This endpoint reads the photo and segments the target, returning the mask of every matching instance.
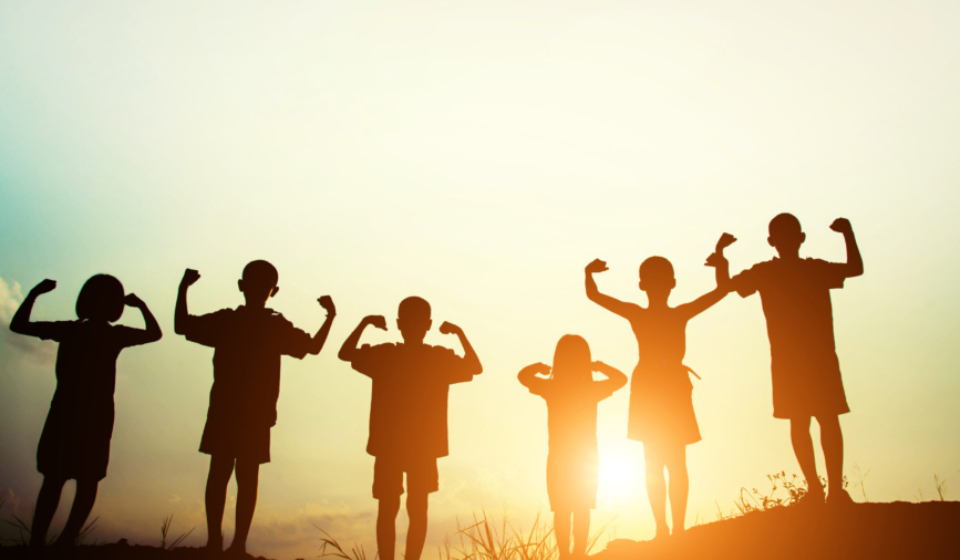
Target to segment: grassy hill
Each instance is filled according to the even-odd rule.
[[[840,508],[823,507],[811,509],[796,507],[779,507],[690,528],[682,535],[657,541],[636,542],[625,540],[610,541],[605,550],[591,558],[598,560],[736,559],[740,560],[765,559],[875,559],[960,558],[960,502],[939,501],[919,503],[859,503]]]

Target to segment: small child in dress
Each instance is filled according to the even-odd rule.
[[[617,369],[598,361],[592,363],[589,345],[583,338],[575,335],[564,335],[557,344],[552,368],[546,364],[538,363],[525,367],[518,375],[518,380],[534,394],[543,397],[547,404],[549,448],[546,471],[548,496],[554,516],[555,535],[561,559],[571,558],[571,517],[573,528],[573,556],[585,559],[590,522],[590,510],[595,508],[598,482],[597,404],[627,384],[627,377]],[[593,381],[593,371],[607,376],[603,381]]]
[[[684,531],[689,482],[686,461],[686,445],[700,441],[701,437],[692,402],[691,370],[683,364],[686,346],[685,331],[688,321],[720,301],[728,292],[720,283],[727,273],[717,273],[718,288],[693,301],[673,308],[668,305],[668,299],[676,283],[672,264],[664,257],[650,257],[641,264],[639,288],[647,294],[648,307],[620,301],[599,291],[592,274],[607,271],[606,262],[596,259],[586,267],[586,292],[590,300],[629,321],[637,341],[639,352],[639,361],[632,375],[627,438],[644,443],[646,489],[656,524],[656,538],[663,538],[671,534],[666,522],[667,485],[663,471],[669,472],[669,491],[674,535]],[[725,233],[716,245],[717,257],[708,260],[707,266],[723,267],[722,250],[736,239]]]
[[[810,431],[811,417],[815,417],[819,425],[829,487],[827,503],[841,505],[853,502],[842,486],[843,444],[839,415],[849,412],[835,345],[830,290],[843,288],[845,279],[863,275],[863,263],[850,222],[844,218],[836,219],[829,228],[844,235],[847,257],[847,263],[833,263],[817,259],[799,257],[799,250],[806,237],[797,218],[784,212],[770,221],[768,243],[777,250],[779,258],[759,263],[731,278],[729,288],[744,297],[759,292],[766,321],[770,343],[774,418],[790,419],[791,441],[799,464],[808,485],[808,492],[800,502],[809,505],[823,505],[825,493],[818,476]]]
[[[98,274],[87,280],[80,292],[76,305],[77,321],[30,322],[32,308],[37,297],[56,288],[56,281],[45,279],[31,290],[11,320],[10,330],[16,333],[59,342],[56,366],[57,386],[38,446],[37,467],[44,478],[37,500],[31,531],[30,547],[39,548],[45,545],[46,535],[60,499],[63,486],[68,479],[77,479],[77,490],[68,520],[57,542],[57,546],[68,547],[73,545],[94,505],[100,480],[106,477],[114,419],[114,393],[116,378],[116,361],[123,348],[159,341],[163,332],[143,301],[133,294],[125,294],[122,284],[113,276]],[[139,309],[146,325],[145,330],[110,324],[121,318],[125,305]]]
[[[317,300],[327,313],[326,319],[314,337],[294,326],[279,313],[267,307],[265,303],[279,291],[277,269],[267,261],[257,260],[246,265],[238,285],[245,298],[245,305],[198,316],[188,314],[187,289],[201,277],[196,270],[187,269],[180,284],[175,311],[175,331],[193,342],[214,348],[214,382],[211,390],[208,416],[201,440],[200,452],[211,455],[205,498],[208,534],[207,549],[218,554],[223,547],[222,522],[228,483],[235,470],[238,487],[235,536],[229,550],[233,553],[246,553],[246,542],[256,505],[260,464],[270,462],[270,430],[276,422],[280,383],[281,355],[289,355],[301,359],[308,354],[320,354],[336,314],[332,299],[326,295]]]

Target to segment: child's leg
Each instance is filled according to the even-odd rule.
[[[655,446],[644,443],[644,457],[646,469],[645,475],[646,487],[656,526],[656,537],[669,536],[669,529],[666,523],[666,486],[664,474],[665,464],[661,450]]]
[[[218,551],[222,550],[223,539],[222,534],[222,521],[225,505],[227,486],[234,469],[234,459],[217,455],[212,455],[205,494],[205,503],[207,519],[208,537],[207,547]]]
[[[585,558],[586,554],[587,543],[589,538],[590,518],[590,509],[588,508],[574,510],[573,515],[573,555]]]
[[[379,499],[379,504],[376,530],[379,560],[394,560],[395,542],[396,538],[395,521],[400,508],[400,495],[394,496],[383,497]]]
[[[406,542],[406,547],[404,556],[405,560],[419,560],[424,546],[428,523],[428,493],[418,493],[408,492],[406,506],[409,518],[409,525]]]
[[[790,418],[791,440],[795,454],[802,472],[807,482],[809,493],[822,493],[822,487],[817,473],[812,439],[810,433],[810,425],[811,417]]]
[[[55,477],[45,476],[38,496],[31,528],[30,546],[35,547],[44,547],[46,539],[46,535],[60,500],[62,490],[65,480]]]
[[[571,520],[572,512],[568,510],[558,510],[554,512],[554,532],[558,547],[560,558],[565,559],[569,557],[570,553],[570,544]]]
[[[820,427],[822,447],[826,464],[828,483],[830,491],[842,490],[842,475],[844,455],[843,438],[838,416],[818,416],[817,420]]]
[[[673,523],[672,530],[674,535],[685,530],[685,519],[689,487],[689,481],[686,461],[685,446],[681,445],[670,449],[665,457],[667,470],[669,477],[669,497]]]
[[[94,505],[98,489],[99,480],[82,480],[78,479],[75,497],[67,522],[57,542],[58,545],[72,546],[83,527]]]
[[[238,487],[238,492],[236,514],[236,531],[230,547],[231,551],[245,552],[245,547],[256,505],[258,489],[259,463],[250,460],[236,459],[236,475]]]

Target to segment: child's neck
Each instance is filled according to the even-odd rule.
[[[652,294],[648,292],[647,294],[648,300],[648,309],[669,309],[668,301],[670,293],[656,293]]]

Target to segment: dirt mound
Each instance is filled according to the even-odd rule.
[[[883,559],[960,558],[960,502],[934,502],[916,503],[895,502],[854,504],[843,507],[780,507],[690,528],[685,534],[656,541],[639,542],[624,540],[612,540],[604,551],[594,556],[592,560],[727,559],[749,560],[754,559]]]

